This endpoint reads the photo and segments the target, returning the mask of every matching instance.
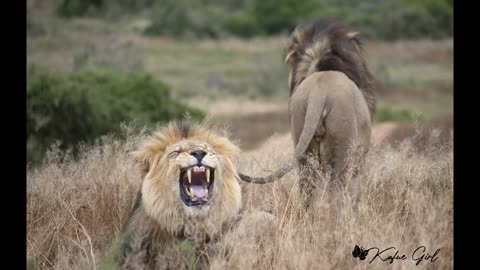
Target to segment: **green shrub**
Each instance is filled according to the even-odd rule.
[[[59,0],[57,6],[57,13],[64,17],[81,16],[95,16],[103,18],[119,18],[134,14],[150,14],[152,24],[145,31],[145,35],[163,35],[176,37],[216,38],[226,33],[246,37],[265,34],[269,35],[292,31],[296,25],[309,21],[315,17],[329,17],[347,23],[357,30],[371,37],[391,40],[409,38],[440,38],[453,36],[453,0],[401,0],[395,1],[375,0],[367,1],[345,0],[324,0],[320,1],[310,0],[297,1],[293,0],[198,0],[194,1],[180,0]]]
[[[210,5],[203,5],[202,1],[198,2],[183,0],[164,0],[158,2],[154,7],[151,13],[151,24],[145,29],[144,34],[148,36],[152,36],[163,35],[178,38],[190,37],[199,38],[217,38],[223,30],[219,22],[222,10]]]
[[[237,36],[249,38],[250,37],[261,34],[264,34],[263,29],[259,25],[255,18],[251,15],[243,12],[241,12],[228,17],[223,24],[223,26],[227,32]]]
[[[448,37],[453,35],[453,1],[449,0],[407,0],[391,1],[377,0],[365,1],[343,0],[325,0],[320,3],[317,12],[317,16],[324,17],[322,16],[332,17],[347,23],[362,33],[371,37],[389,40],[425,38],[441,38]]]
[[[104,1],[100,0],[63,0],[58,3],[57,9],[57,13],[62,16],[67,17],[82,16],[87,15],[93,11],[93,10],[97,10],[103,7]]]
[[[383,107],[376,110],[378,111],[375,114],[375,121],[378,122],[392,121],[410,123],[425,120],[423,115],[404,109],[395,109]]]
[[[151,125],[165,123],[173,119],[182,118],[186,113],[196,120],[204,118],[204,113],[172,99],[168,87],[160,81],[154,80],[151,75],[142,73],[133,73],[122,75],[104,71],[100,72],[87,71],[66,75],[50,74],[31,72],[28,77],[27,86],[27,156],[29,161],[36,162],[40,160],[44,152],[57,140],[61,140],[61,149],[72,149],[79,141],[90,140],[107,133],[120,134],[121,130],[121,123],[134,121],[141,125]]]
[[[64,17],[98,16],[103,17],[116,17],[137,12],[151,7],[156,0],[59,0],[56,9],[57,14]]]
[[[258,24],[258,27],[268,34],[274,34],[282,32],[290,32],[295,28],[298,23],[311,19],[313,10],[315,10],[316,2],[312,0],[296,1],[298,0],[257,0],[250,6],[249,11]]]

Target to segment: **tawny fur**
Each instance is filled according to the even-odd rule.
[[[298,26],[291,35],[288,41],[285,52],[285,61],[289,66],[290,70],[289,81],[289,91],[291,96],[295,90],[305,78],[315,72],[322,71],[338,71],[343,73],[356,84],[367,102],[371,116],[373,117],[376,107],[376,100],[374,95],[373,86],[374,79],[367,66],[362,54],[362,46],[358,32],[354,32],[344,25],[336,21],[318,19],[310,23]]]
[[[289,102],[289,114],[292,138],[295,146],[294,159],[270,176],[254,178],[240,174],[241,179],[248,182],[264,183],[274,181],[282,176],[291,169],[296,161],[305,166],[305,156],[314,155],[325,168],[330,168],[336,183],[342,176],[350,147],[354,144],[359,151],[365,153],[369,148],[370,142],[372,121],[376,106],[375,97],[373,93],[373,77],[369,71],[363,58],[361,44],[357,33],[350,30],[340,23],[324,20],[317,20],[311,23],[299,26],[293,31],[286,48],[285,61],[289,66],[290,72],[288,81],[290,97]],[[314,185],[308,177],[301,180],[301,186],[303,193],[310,194]],[[310,199],[307,195],[307,206]]]
[[[131,244],[126,244],[122,255],[124,259],[129,253],[136,253],[147,252],[143,255],[146,266],[156,267],[155,263],[149,262],[151,255],[159,252],[163,246],[172,244],[178,238],[191,237],[196,241],[195,237],[200,235],[200,241],[211,238],[220,233],[225,225],[234,220],[238,213],[241,205],[241,190],[234,162],[240,150],[224,136],[200,124],[174,122],[157,132],[146,140],[139,150],[133,153],[141,167],[144,180],[135,206],[123,230],[124,239],[137,238],[139,242],[136,252]],[[208,153],[203,159],[210,166],[215,168],[215,177],[212,195],[208,206],[196,207],[187,207],[180,198],[179,183],[180,168],[185,166],[191,157],[189,152],[199,147]],[[168,266],[164,261],[161,265]],[[155,250],[152,246],[156,246]]]

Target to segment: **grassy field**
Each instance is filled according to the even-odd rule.
[[[209,253],[211,269],[369,269],[453,269],[453,155],[451,139],[437,141],[433,138],[422,142],[420,151],[410,139],[396,148],[375,144],[366,159],[364,169],[360,175],[362,198],[357,215],[342,212],[343,227],[333,233],[334,223],[329,211],[332,203],[319,191],[314,211],[307,215],[298,215],[299,208],[297,187],[298,173],[292,172],[281,181],[272,185],[258,186],[243,183],[243,211],[250,212],[261,210],[271,212],[277,219],[276,227],[259,239],[248,238],[248,232],[238,230],[222,244],[231,249],[230,255]],[[217,40],[173,40],[166,38],[147,38],[138,33],[141,21],[131,19],[114,24],[92,19],[72,19],[44,18],[36,22],[42,30],[37,34],[27,35],[27,70],[44,69],[53,72],[69,72],[83,69],[102,68],[123,72],[145,70],[170,85],[175,96],[183,101],[208,112],[207,121],[227,128],[244,151],[237,166],[243,171],[262,176],[278,167],[292,151],[287,112],[287,70],[282,60],[282,50],[286,41],[286,36],[265,38]],[[98,145],[83,149],[78,160],[64,159],[61,153],[51,152],[43,166],[27,169],[27,260],[33,269],[99,269],[108,252],[114,244],[130,210],[141,180],[133,161],[128,152],[136,148],[143,135],[134,132],[122,143],[108,138]],[[391,110],[403,109],[423,115],[426,120],[453,113],[453,39],[433,42],[428,40],[388,42],[370,40],[365,43],[367,61],[378,82],[378,107]],[[389,263],[376,260],[370,264],[351,256],[354,245],[384,249],[393,246],[408,256],[419,246],[424,245],[431,254],[440,248],[436,262],[424,261],[418,266],[410,259]]]
[[[180,41],[167,38],[148,38],[141,35],[135,26],[141,23],[132,19],[113,25],[100,20],[88,19],[64,20],[53,18],[38,21],[45,29],[42,35],[27,35],[27,67],[62,72],[94,68],[102,68],[123,72],[142,70],[152,73],[156,77],[171,86],[174,96],[209,113],[208,120],[218,124],[230,126],[233,134],[239,138],[243,147],[251,149],[273,134],[287,132],[289,127],[286,121],[288,96],[286,85],[288,70],[282,58],[287,36],[266,38],[211,40],[188,40]],[[434,116],[453,113],[453,39],[433,42],[428,40],[388,42],[365,41],[365,54],[370,68],[377,79],[378,107],[396,110],[404,109],[423,116],[427,120]],[[255,134],[246,131],[253,126],[259,129]],[[272,121],[262,121],[271,117]]]
[[[353,214],[348,206],[341,215],[342,225],[336,229],[333,213],[334,206],[327,194],[317,190],[315,205],[307,215],[303,214],[298,187],[298,173],[292,172],[275,184],[257,185],[242,183],[243,195],[242,212],[269,211],[275,218],[276,222],[256,224],[254,220],[250,227],[242,227],[233,231],[218,242],[217,253],[213,253],[209,250],[199,250],[208,256],[209,269],[386,269],[453,269],[453,160],[452,141],[441,142],[433,138],[422,144],[424,150],[418,151],[413,142],[408,140],[396,149],[375,144],[365,159],[359,176],[361,197],[357,214]],[[84,148],[80,159],[76,161],[67,159],[61,162],[60,153],[50,153],[48,162],[40,168],[28,170],[27,179],[27,258],[34,269],[100,269],[113,269],[105,261],[116,240],[133,204],[135,195],[141,183],[141,178],[129,152],[137,147],[138,141],[143,137],[133,132],[123,144],[107,139],[97,146]],[[256,149],[243,153],[238,162],[240,171],[258,175],[265,175],[286,160],[293,151],[288,134],[272,136]],[[351,253],[355,244],[367,248],[376,247],[382,250],[394,246],[400,255],[405,254],[409,259],[396,261],[391,265],[378,259],[369,263],[373,257],[372,252],[364,262],[352,257]],[[439,248],[436,261],[424,260],[417,267],[411,257],[412,251],[423,245],[431,256]],[[197,259],[186,260],[189,255],[185,253],[185,260],[191,263]],[[186,263],[183,269],[195,269]],[[349,193],[345,191],[341,194],[348,199]],[[329,182],[323,175],[320,181]],[[383,254],[393,255],[395,250]]]
[[[77,19],[64,21],[51,19],[43,23],[46,32],[41,35],[27,36],[27,66],[33,66],[57,72],[67,72],[77,69],[96,67],[108,68],[125,72],[140,69],[150,72],[157,78],[163,80],[172,87],[178,97],[190,99],[205,98],[213,104],[218,100],[233,96],[237,99],[262,99],[267,103],[275,102],[284,103],[287,95],[286,85],[287,67],[283,63],[282,54],[286,41],[286,36],[267,38],[254,38],[249,40],[231,39],[214,41],[210,40],[200,41],[195,40],[177,41],[166,38],[148,38],[141,35],[127,22],[113,25],[92,19]],[[371,69],[378,80],[381,95],[380,104],[391,106],[399,106],[420,111],[430,116],[439,112],[451,112],[453,95],[453,40],[436,41],[426,41],[385,42],[367,41],[365,45],[366,56]],[[438,109],[433,108],[431,104],[439,104]]]

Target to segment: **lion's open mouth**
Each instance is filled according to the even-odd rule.
[[[203,166],[194,166],[186,168],[181,169],[180,174],[180,195],[183,202],[188,206],[200,206],[206,204],[211,197],[212,193],[215,171],[213,168],[208,167],[201,165]]]

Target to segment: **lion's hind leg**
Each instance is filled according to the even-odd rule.
[[[326,163],[330,158],[331,152],[327,145],[332,142],[331,141],[328,136],[325,136],[325,129],[322,122],[320,125],[311,141],[307,150],[308,156],[299,160],[300,176],[299,184],[301,193],[304,197],[305,208],[308,209],[316,199],[316,195],[323,191],[328,186],[328,182],[332,177],[332,168]]]

